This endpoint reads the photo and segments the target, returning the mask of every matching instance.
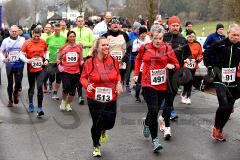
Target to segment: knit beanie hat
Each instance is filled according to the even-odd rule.
[[[143,34],[141,33],[146,33],[147,32],[147,28],[144,26],[140,26],[139,29],[139,35]]]
[[[180,24],[180,20],[179,17],[175,16],[173,16],[169,18],[168,23],[169,26],[174,23],[176,23]]]
[[[132,29],[134,30],[141,26],[142,25],[138,22],[136,20],[133,24]]]
[[[192,22],[188,21],[187,21],[185,25],[186,28],[188,25],[192,25]]]
[[[224,28],[224,25],[220,23],[218,25],[217,23],[216,30],[216,31],[221,28]]]

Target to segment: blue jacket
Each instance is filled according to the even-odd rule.
[[[216,32],[215,32],[211,34],[207,37],[207,38],[203,46],[204,49],[206,49],[215,42],[217,41],[221,41],[221,40],[225,39],[225,35],[220,35]]]
[[[132,46],[134,41],[134,40],[138,38],[138,34],[137,34],[134,32],[130,32],[128,35],[128,36],[130,40],[130,46]],[[129,60],[133,60],[131,61],[135,60],[135,56],[133,56],[130,52],[129,56],[130,54],[129,59]]]

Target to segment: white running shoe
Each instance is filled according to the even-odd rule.
[[[184,97],[181,93],[180,97],[181,95],[181,102],[184,104],[186,104],[187,98],[185,95]]]
[[[60,106],[60,110],[62,111],[66,110],[66,101],[64,100],[62,100]]]
[[[169,127],[165,127],[164,130],[164,139],[166,140],[170,140],[171,136],[171,128]]]
[[[161,116],[159,116],[158,121],[160,131],[162,131],[163,133],[165,126],[164,118]]]
[[[191,103],[191,99],[189,98],[186,99],[186,104],[190,105]]]
[[[71,105],[68,103],[66,105],[66,111],[72,111]]]

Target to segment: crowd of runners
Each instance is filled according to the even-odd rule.
[[[143,136],[147,138],[151,137],[154,152],[158,152],[164,147],[159,143],[158,130],[162,131],[165,140],[170,140],[172,136],[170,122],[178,119],[174,104],[175,97],[179,91],[182,103],[188,105],[192,104],[191,93],[193,86],[198,89],[203,85],[214,84],[219,104],[215,117],[215,122],[212,127],[211,136],[214,140],[225,141],[223,129],[234,109],[234,103],[240,96],[240,80],[238,75],[240,58],[240,26],[232,23],[227,30],[227,36],[224,35],[224,26],[218,23],[214,32],[208,36],[203,46],[197,41],[197,36],[192,27],[192,22],[186,22],[184,31],[181,27],[181,20],[176,16],[169,17],[167,22],[163,23],[160,15],[157,16],[152,27],[141,20],[136,21],[131,25],[120,18],[112,16],[111,12],[106,12],[102,21],[92,27],[85,24],[85,18],[81,16],[77,17],[74,28],[67,29],[66,21],[62,20],[53,24],[37,25],[31,31],[31,36],[23,35],[22,26],[12,25],[9,29],[9,34],[2,42],[0,52],[0,60],[5,64],[6,72],[1,74],[7,76],[8,107],[13,107],[19,103],[19,95],[22,90],[22,78],[26,69],[29,87],[28,92],[28,111],[31,113],[36,111],[40,119],[44,114],[43,97],[51,95],[53,100],[59,100],[59,110],[69,112],[74,108],[72,103],[77,92],[79,105],[87,104],[92,120],[91,132],[93,147],[93,157],[101,157],[100,145],[107,142],[108,136],[106,131],[112,129],[115,123],[118,97],[122,92],[135,93],[136,103],[146,103],[148,110],[143,120]],[[199,81],[195,74],[198,69],[198,65],[202,60],[208,71],[207,75]],[[33,100],[36,85],[37,87],[37,105]]]

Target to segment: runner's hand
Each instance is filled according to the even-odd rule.
[[[138,76],[134,76],[133,78],[134,82],[137,82],[138,80]]]
[[[48,60],[45,60],[44,63],[44,65],[48,65]]]
[[[175,65],[169,63],[164,67],[171,70],[175,68]]]
[[[4,64],[5,63],[9,61],[9,58],[6,58],[2,60]]]
[[[123,91],[123,87],[121,83],[122,82],[118,83],[117,82],[116,89],[118,94],[122,93]]]
[[[27,63],[32,63],[33,61],[33,59],[27,59]]]
[[[93,87],[93,85],[94,83],[90,84],[89,84],[87,88],[88,93],[89,92],[91,92],[96,89]]]
[[[188,59],[184,60],[184,63],[190,64],[191,63],[190,59],[186,58]]]

